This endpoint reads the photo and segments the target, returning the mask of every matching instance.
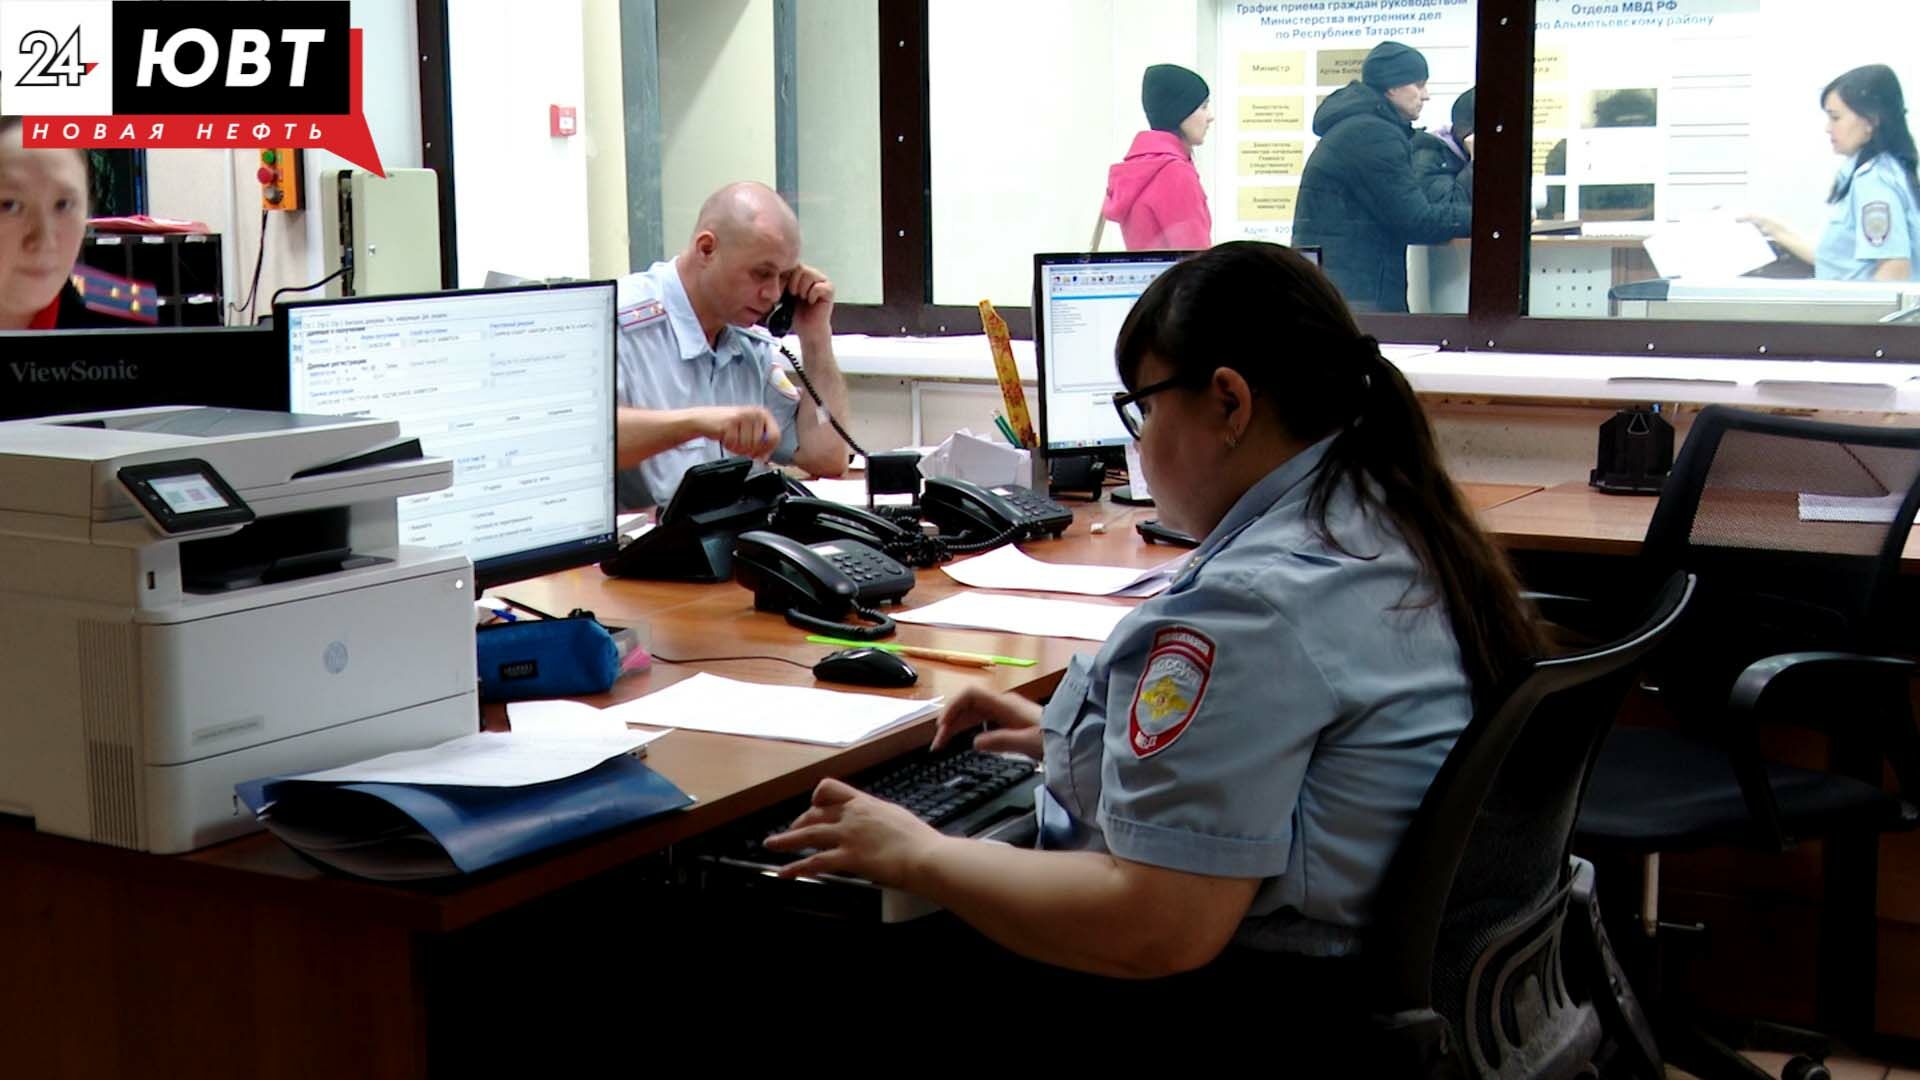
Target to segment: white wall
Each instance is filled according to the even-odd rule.
[[[841,303],[879,303],[882,299],[882,235],[880,175],[878,4],[874,0],[802,0],[797,29],[798,212],[803,229],[803,259],[823,269],[834,282]]]
[[[449,21],[459,281],[462,287],[479,286],[490,269],[528,277],[587,276],[589,268],[586,142],[584,136],[561,137],[550,134],[549,106],[557,104],[582,109],[585,97],[581,0],[554,0],[536,5],[511,0],[452,0]]]
[[[626,132],[619,0],[584,0],[583,15],[584,79],[585,99],[579,119],[586,152],[590,275],[597,278],[619,277],[629,272],[628,193],[626,178]]]
[[[203,221],[222,236],[226,303],[237,303],[247,290],[260,240],[257,159],[255,151],[201,150],[151,150],[148,155],[149,196],[152,214]],[[349,25],[363,30],[363,106],[374,141],[385,167],[419,167],[422,162],[417,35],[414,0],[352,0]],[[280,287],[304,285],[324,277],[332,268],[324,266],[318,209],[270,214],[256,311],[264,314],[271,294]],[[309,149],[303,155],[307,170],[305,186],[306,206],[316,208],[321,173],[345,164],[330,152]]]
[[[970,305],[985,297],[999,304],[1026,304],[1031,297],[1033,253],[1085,249],[1104,199],[1107,168],[1123,156],[1134,134],[1146,127],[1139,99],[1143,68],[1162,61],[1193,67],[1214,83],[1214,72],[1203,69],[1200,0],[935,0],[929,10],[929,62],[935,303]],[[1203,147],[1196,162],[1203,176],[1209,175],[1209,151]]]
[[[768,0],[659,0],[658,10],[662,136],[661,154],[664,243],[668,256],[680,250],[692,232],[700,204],[716,189],[736,180],[756,180],[773,186],[776,179],[772,3]]]

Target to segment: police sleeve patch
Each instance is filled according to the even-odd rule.
[[[617,312],[620,329],[625,330],[648,324],[665,317],[666,311],[661,301],[656,298],[637,302],[621,309]]]
[[[778,392],[789,399],[797,401],[800,395],[798,389],[789,378],[786,369],[777,364],[772,364],[769,368],[768,382]]]
[[[1861,227],[1865,238],[1870,245],[1877,247],[1884,244],[1891,232],[1891,218],[1890,203],[1883,201],[1866,203],[1861,209]]]
[[[1176,626],[1158,630],[1136,689],[1129,715],[1129,745],[1137,758],[1147,758],[1171,746],[1190,725],[1201,704],[1215,658],[1215,645],[1208,636],[1188,627]]]

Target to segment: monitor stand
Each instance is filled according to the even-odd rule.
[[[1149,497],[1137,497],[1133,494],[1129,485],[1121,485],[1111,490],[1109,494],[1112,501],[1119,504],[1150,507],[1154,505],[1153,499]]]

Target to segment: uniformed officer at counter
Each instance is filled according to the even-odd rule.
[[[1326,964],[1357,950],[1382,876],[1432,779],[1474,711],[1540,643],[1509,568],[1443,470],[1431,428],[1406,381],[1359,331],[1331,282],[1302,256],[1276,245],[1235,241],[1179,262],[1146,290],[1120,330],[1116,359],[1126,390],[1114,402],[1137,439],[1163,521],[1205,538],[1168,590],[1131,611],[1096,655],[1075,657],[1045,709],[1018,697],[968,689],[941,716],[935,743],[984,724],[974,746],[1045,759],[1039,851],[943,835],[896,806],[829,779],[815,789],[811,808],[766,846],[806,854],[782,874],[853,873],[931,899],[1019,956],[1082,972],[1141,979],[1225,964]],[[1286,1013],[1278,994],[1328,995],[1315,981],[1268,976],[1248,1007]],[[1078,988],[1147,993],[1160,984],[1105,983]],[[1185,1002],[1208,984],[1172,979]],[[1049,1000],[1063,1010],[1081,998],[1068,990]]]
[[[846,388],[832,349],[833,284],[818,270],[800,263],[800,231],[795,213],[775,191],[755,182],[727,185],[705,201],[687,247],[677,256],[618,282],[618,431],[619,498],[628,509],[668,504],[689,466],[735,455],[794,465],[816,476],[837,477],[847,468],[848,449],[825,415],[848,421]],[[802,392],[773,354],[774,338],[758,327],[787,293],[796,299],[792,329],[799,338],[805,374],[821,397],[819,406]]]

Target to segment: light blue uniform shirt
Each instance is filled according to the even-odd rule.
[[[1043,714],[1046,786],[1039,796],[1042,847],[1104,850],[1131,861],[1192,873],[1263,880],[1236,940],[1253,948],[1339,956],[1356,947],[1379,881],[1425,791],[1472,714],[1471,687],[1442,601],[1418,606],[1428,596],[1417,560],[1388,523],[1365,516],[1349,490],[1331,499],[1327,524],[1348,555],[1318,539],[1306,512],[1310,488],[1330,438],[1283,464],[1247,492],[1194,554],[1171,588],[1126,617],[1096,656],[1076,656]]]
[[[672,259],[655,263],[647,271],[622,277],[617,284],[617,394],[620,405],[659,410],[714,406],[765,405],[781,428],[781,436],[772,459],[791,464],[797,445],[798,391],[774,359],[769,337],[731,324],[723,329],[715,345],[709,345]],[[637,508],[668,503],[689,467],[728,456],[717,441],[702,437],[663,451],[618,476],[618,494],[622,507]]]
[[[1883,152],[1864,164],[1848,163],[1851,179],[1847,192],[1830,207],[1829,221],[1816,250],[1815,276],[1822,279],[1867,280],[1873,277],[1879,261],[1889,259],[1915,259],[1920,249],[1920,214],[1911,185],[1899,160]]]

